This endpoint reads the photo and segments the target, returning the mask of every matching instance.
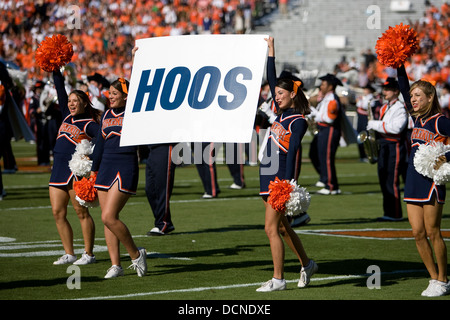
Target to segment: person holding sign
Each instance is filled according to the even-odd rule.
[[[124,245],[132,260],[131,268],[135,269],[140,277],[144,276],[147,272],[146,249],[137,247],[127,227],[119,218],[119,214],[132,194],[136,194],[139,173],[137,147],[133,146],[120,147],[120,140],[129,84],[127,80],[120,78],[111,83],[109,91],[110,108],[103,115],[97,142],[93,154],[92,174],[98,173],[95,184],[102,213],[102,220],[104,224],[105,237],[112,265],[108,270],[104,278],[111,278],[125,275],[120,263],[120,242]]]
[[[257,292],[268,292],[286,289],[286,282],[284,278],[284,245],[280,233],[290,248],[298,257],[302,265],[298,287],[304,287],[308,285],[311,277],[318,269],[317,264],[309,258],[298,236],[292,229],[285,215],[275,210],[268,202],[270,182],[277,179],[298,180],[301,157],[299,157],[299,151],[302,139],[307,130],[307,124],[305,116],[310,113],[309,103],[301,89],[301,82],[286,78],[276,79],[274,38],[270,36],[267,40],[269,51],[267,65],[267,76],[275,103],[277,111],[277,116],[271,127],[271,131],[260,167],[260,194],[263,198],[265,209],[265,231],[270,243],[272,258],[274,266],[273,278],[262,285]]]

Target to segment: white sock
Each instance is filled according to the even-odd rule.
[[[284,279],[282,279],[272,278],[272,282],[280,285],[281,284],[284,282]]]

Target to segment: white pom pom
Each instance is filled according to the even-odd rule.
[[[99,205],[99,203],[98,198],[91,202],[86,201],[80,198],[76,195],[76,199],[79,203],[81,205],[85,207],[90,208],[98,207]]]
[[[431,172],[435,159],[437,158],[429,153],[434,151],[429,148],[429,145],[428,145],[423,144],[418,147],[418,149],[415,153],[413,163],[414,161],[414,166],[417,172],[428,178],[432,178],[432,172]]]
[[[446,163],[442,164],[440,168],[437,170],[434,169],[435,162],[437,158],[443,155],[450,150],[450,145],[445,145],[440,142],[433,142],[426,145],[424,144],[420,145],[414,156],[414,166],[417,172],[425,176],[434,180],[437,185],[442,185],[450,180],[450,164]]]
[[[310,195],[305,188],[298,186],[294,179],[289,182],[294,187],[290,194],[290,199],[286,203],[286,214],[291,216],[299,214],[307,211],[309,207],[311,198]]]
[[[76,175],[81,177],[85,177],[90,175],[92,164],[92,160],[89,159],[88,155],[92,154],[93,150],[93,146],[91,142],[84,138],[80,143],[78,143],[76,147],[75,152],[72,156],[72,158],[69,162],[69,167],[72,172]]]
[[[93,150],[93,145],[89,140],[85,139],[84,139],[79,143],[77,144],[76,149],[76,153],[77,153],[81,155],[88,155],[92,154]]]
[[[436,185],[445,185],[450,179],[450,163],[446,162],[447,163],[442,164],[440,168],[438,170],[434,170],[433,168],[434,175],[433,179]]]

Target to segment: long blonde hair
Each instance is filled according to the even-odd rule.
[[[411,85],[409,93],[411,93],[414,89],[418,88],[423,91],[427,98],[432,98],[430,103],[426,107],[424,110],[418,111],[412,111],[411,114],[412,116],[417,117],[427,118],[431,116],[442,112],[441,108],[436,91],[435,87],[429,82],[425,80],[418,80]]]

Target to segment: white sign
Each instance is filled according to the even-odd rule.
[[[188,35],[182,36],[160,37],[137,40],[135,45],[139,48],[135,54],[121,137],[121,146],[176,142],[228,142],[247,143],[251,141],[252,133],[267,53],[267,35]]]

